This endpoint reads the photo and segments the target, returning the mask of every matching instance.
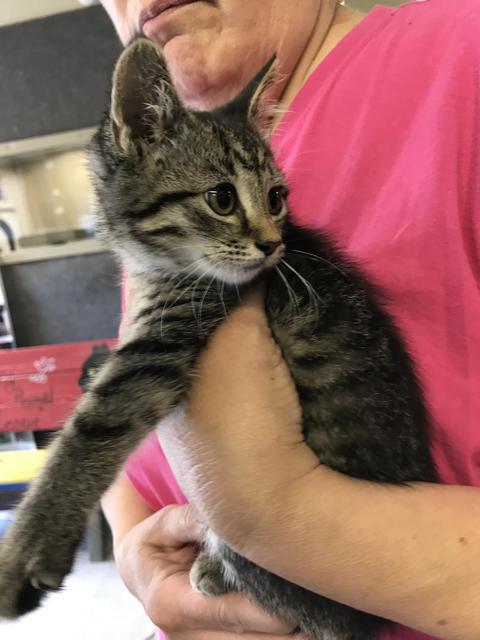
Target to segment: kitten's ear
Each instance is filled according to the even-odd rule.
[[[275,54],[249,84],[247,88],[250,88],[251,95],[248,110],[248,120],[254,124],[265,137],[268,137],[273,128],[278,110],[264,98],[267,91],[277,80],[278,66]]]
[[[163,130],[183,109],[176,93],[163,58],[151,42],[143,38],[139,38],[126,48],[119,59],[114,70],[111,101],[111,112],[112,132],[116,143],[123,153],[131,153],[144,143],[150,142],[158,138]]]
[[[243,123],[247,121],[254,125],[266,139],[269,135],[273,127],[278,110],[275,106],[269,105],[265,98],[265,91],[276,82],[277,68],[276,56],[273,56],[267,63],[244,88],[239,95],[226,105],[216,110],[215,112],[218,117]]]

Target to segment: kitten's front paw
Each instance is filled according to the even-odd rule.
[[[192,587],[199,592],[207,596],[219,596],[229,591],[224,580],[222,566],[220,561],[207,553],[200,553],[191,568],[189,576]]]
[[[61,565],[56,558],[52,558],[54,551],[51,547],[49,554],[43,557],[34,543],[31,549],[16,543],[11,539],[0,544],[0,618],[16,618],[31,611],[39,606],[43,598],[48,592],[57,590],[61,587],[64,577],[69,571],[71,566]]]

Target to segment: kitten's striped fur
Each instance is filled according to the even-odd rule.
[[[112,108],[89,147],[90,162],[98,200],[98,228],[128,269],[139,293],[123,343],[103,368],[54,445],[47,466],[22,503],[16,520],[0,549],[0,615],[15,617],[37,606],[45,589],[57,589],[70,569],[88,515],[129,454],[160,421],[185,400],[198,355],[212,331],[239,301],[245,289],[258,279],[267,279],[266,308],[271,327],[292,373],[302,405],[306,440],[322,462],[344,473],[372,480],[396,483],[436,479],[428,445],[428,420],[410,360],[393,326],[358,270],[335,249],[325,235],[296,228],[288,220],[283,177],[274,164],[272,154],[254,124],[265,117],[259,106],[262,87],[270,78],[263,71],[232,104],[212,113],[194,114],[180,105],[163,62],[149,43],[137,40],[123,55],[115,71]],[[268,610],[284,617],[314,639],[365,640],[375,637],[382,621],[299,588],[251,564],[210,535],[208,547],[192,569],[192,580],[204,593],[219,593],[227,587],[246,591]],[[232,184],[238,195],[234,208],[223,216],[229,205],[228,189],[219,185]]]

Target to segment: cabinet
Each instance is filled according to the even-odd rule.
[[[107,104],[111,75],[116,60],[121,50],[121,45],[108,17],[101,6],[94,6],[7,26],[0,28],[0,82],[1,90],[0,113],[0,143],[96,126]]]

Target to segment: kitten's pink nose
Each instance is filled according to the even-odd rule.
[[[277,241],[273,241],[255,242],[255,246],[267,256],[271,256],[282,243],[281,239]]]

